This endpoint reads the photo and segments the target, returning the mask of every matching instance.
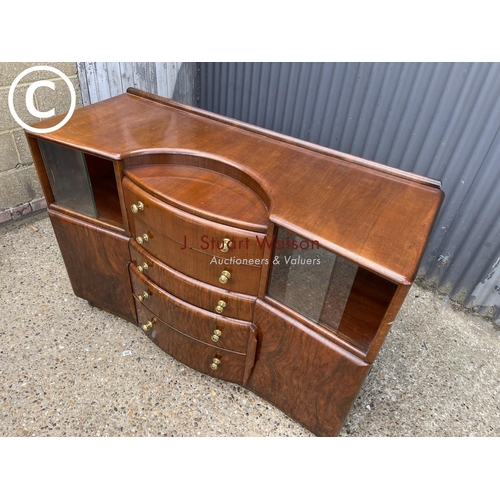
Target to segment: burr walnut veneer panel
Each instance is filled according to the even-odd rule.
[[[75,295],[85,299],[95,306],[114,313],[130,321],[136,322],[136,313],[131,293],[131,287],[128,272],[128,263],[130,259],[128,238],[101,228],[95,227],[78,219],[64,215],[53,209],[49,209],[49,213],[54,230]]]
[[[371,366],[360,360],[338,346],[306,328],[298,322],[292,321],[281,312],[258,300],[256,307],[255,322],[259,327],[259,353],[252,376],[248,384],[249,388],[270,401],[318,435],[334,435],[339,432],[350,408]]]

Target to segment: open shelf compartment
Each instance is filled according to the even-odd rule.
[[[64,146],[39,139],[38,142],[54,199],[57,205],[83,215],[102,220],[119,227],[123,227],[123,222],[113,164],[110,160],[86,153]]]
[[[305,239],[279,226],[274,241],[274,253],[267,295],[275,300],[321,326],[331,330],[362,351],[367,352],[378,331],[385,314],[397,290],[397,285],[354,263],[319,246],[318,242]]]

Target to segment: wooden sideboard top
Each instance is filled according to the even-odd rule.
[[[120,160],[139,154],[174,153],[207,156],[244,172],[239,181],[252,178],[266,195],[270,220],[291,230],[306,238],[319,241],[320,245],[380,274],[397,283],[409,284],[413,280],[430,232],[444,195],[438,181],[408,173],[275,133],[132,89],[125,94],[76,110],[67,124],[57,131],[46,134],[27,132],[27,135],[55,142],[106,158]],[[53,117],[33,126],[48,127],[59,122],[61,117]]]

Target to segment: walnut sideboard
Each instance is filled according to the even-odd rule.
[[[301,141],[130,88],[125,94],[76,110],[68,124],[50,133],[26,132],[48,207],[48,211],[75,294],[102,309],[137,324],[150,339],[175,359],[205,374],[244,386],[274,405],[319,436],[337,435],[412,283],[443,197],[440,182]],[[58,124],[59,116],[40,122],[43,128]]]

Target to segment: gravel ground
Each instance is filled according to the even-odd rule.
[[[0,228],[0,308],[0,436],[313,436],[309,432],[268,403],[243,388],[202,375],[172,359],[147,339],[138,327],[91,306],[85,301],[74,296],[48,217],[44,214]],[[433,291],[414,285],[342,429],[341,436],[500,436],[500,328],[483,318],[463,310]]]

